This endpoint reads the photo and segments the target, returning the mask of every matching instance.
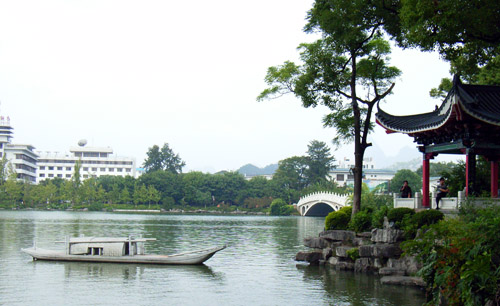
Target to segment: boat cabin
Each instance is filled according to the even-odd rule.
[[[131,236],[126,238],[85,237],[71,238],[67,237],[65,242],[66,246],[66,255],[80,255],[103,256],[109,256],[116,257],[125,256],[144,255],[144,242],[157,240],[154,238],[135,238]]]

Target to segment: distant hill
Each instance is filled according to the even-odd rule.
[[[278,164],[272,164],[267,166],[263,168],[260,168],[251,164],[246,164],[238,169],[237,172],[247,176],[265,175],[269,175],[274,174],[278,167]]]

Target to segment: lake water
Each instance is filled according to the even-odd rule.
[[[417,289],[404,287],[381,285],[378,277],[339,271],[325,267],[311,266],[293,261],[298,251],[308,249],[303,246],[303,237],[316,236],[322,230],[324,218],[298,217],[178,215],[150,214],[126,214],[91,212],[0,211],[0,305],[243,305],[421,305],[424,301],[423,292]],[[125,236],[129,234],[158,238],[146,245],[146,252],[167,254],[218,245],[227,244],[228,248],[220,252],[201,266],[171,266],[77,263],[65,263],[33,261],[30,256],[21,252],[21,248],[30,247],[36,240],[38,248],[63,249],[64,245],[53,243],[67,236]]]

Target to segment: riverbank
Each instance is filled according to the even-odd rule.
[[[268,212],[258,212],[237,210],[231,211],[210,210],[198,209],[194,210],[172,209],[168,210],[162,209],[111,209],[107,209],[97,210],[103,212],[130,213],[142,213],[165,214],[195,214],[218,215],[246,215],[263,216],[267,216],[271,214]],[[87,208],[75,209],[71,208],[63,209],[53,209],[47,208],[43,209],[25,208],[6,208],[0,207],[0,210],[27,211],[80,211],[78,212],[94,211]]]

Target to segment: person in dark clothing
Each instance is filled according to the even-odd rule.
[[[436,209],[439,210],[439,203],[441,199],[441,198],[446,197],[446,196],[449,191],[449,190],[446,184],[445,185],[445,180],[442,176],[439,181],[439,184],[437,188],[436,203]]]
[[[409,187],[408,182],[406,179],[403,183],[403,185],[400,189],[400,192],[401,198],[411,198],[412,192],[411,188]]]

